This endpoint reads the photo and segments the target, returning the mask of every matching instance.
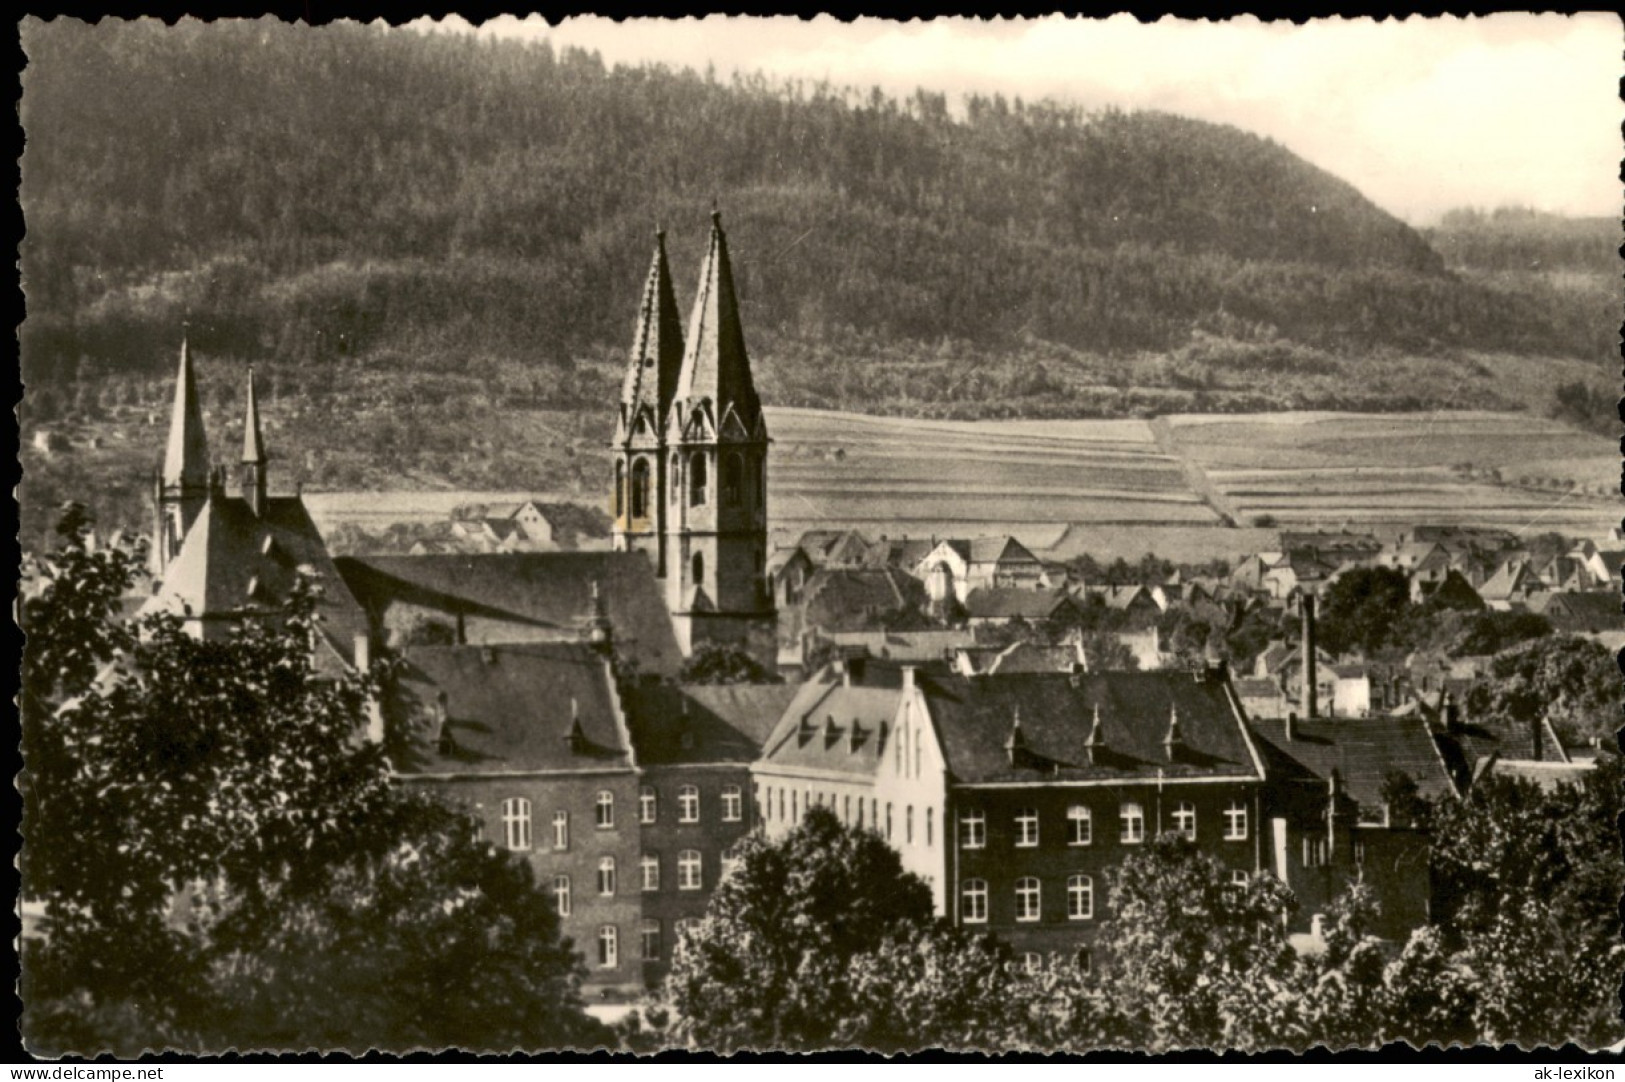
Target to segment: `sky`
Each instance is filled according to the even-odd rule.
[[[1602,13],[1569,17],[1507,13],[1474,19],[1316,20],[1299,27],[1244,18],[1218,24],[1166,19],[1148,26],[1126,15],[1105,19],[854,21],[708,17],[684,20],[576,18],[551,27],[540,19],[499,18],[476,29],[459,19],[415,27],[534,39],[595,50],[611,65],[653,62],[730,74],[735,69],[910,94],[917,86],[948,93],[951,103],[970,92],[1049,98],[1090,108],[1155,109],[1240,127],[1274,139],[1309,161],[1351,182],[1380,206],[1416,225],[1427,225],[1451,207],[1521,205],[1563,214],[1619,216],[1622,103],[1618,95],[1625,38],[1619,17]]]

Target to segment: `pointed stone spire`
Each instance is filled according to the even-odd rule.
[[[266,463],[266,457],[257,402],[256,383],[254,369],[250,365],[248,373],[248,388],[244,427],[244,435],[242,463]]]
[[[629,436],[638,412],[646,407],[651,411],[655,434],[659,435],[676,388],[683,360],[684,342],[664,244],[665,230],[657,229],[655,247],[640,305],[635,337],[624,380],[621,400],[624,437]]]
[[[242,496],[256,516],[264,513],[267,497],[267,462],[258,407],[254,370],[250,366],[248,376],[247,404],[245,409],[241,483]]]
[[[688,340],[675,394],[677,399],[690,402],[704,398],[710,398],[719,432],[731,407],[748,434],[755,434],[761,417],[760,403],[751,376],[743,335],[726,240],[719,211],[713,210],[710,243],[703,269],[699,289],[689,321]]]
[[[206,492],[209,482],[209,456],[200,403],[189,347],[189,325],[184,325],[173,412],[161,479],[163,487]]]

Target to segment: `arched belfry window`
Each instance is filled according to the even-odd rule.
[[[614,513],[617,520],[624,515],[625,495],[625,472],[624,463],[618,460],[615,464],[614,489]]]
[[[723,504],[727,506],[737,506],[740,502],[743,494],[745,470],[743,457],[738,451],[727,453],[723,460],[721,480]]]
[[[694,552],[691,561],[692,579],[694,584],[698,586],[703,585],[705,564],[703,552]]]
[[[631,516],[635,519],[645,518],[649,512],[649,492],[650,470],[647,459],[639,458],[634,462],[632,470],[631,505]]]
[[[690,506],[703,506],[708,500],[707,488],[708,482],[706,458],[704,452],[696,452],[691,456],[689,474]]]
[[[678,504],[683,489],[682,474],[682,456],[674,454],[669,460],[669,471],[667,483],[669,488],[669,501],[674,505]]]

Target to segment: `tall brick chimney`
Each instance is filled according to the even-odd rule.
[[[1301,638],[1303,691],[1301,700],[1305,720],[1313,720],[1318,713],[1317,700],[1316,643],[1315,622],[1315,598],[1311,595],[1306,594],[1301,597],[1302,633]]]

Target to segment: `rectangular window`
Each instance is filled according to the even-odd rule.
[[[679,789],[679,823],[694,823],[699,821],[699,792],[696,786],[686,785]]]
[[[531,802],[524,798],[509,798],[503,802],[503,817],[506,845],[509,850],[522,851],[531,849]]]
[[[742,795],[740,787],[736,785],[724,786],[721,794],[722,810],[722,821],[727,822],[738,822],[742,820]]]
[[[1084,874],[1070,876],[1067,883],[1068,901],[1068,918],[1072,920],[1085,920],[1092,919],[1094,915],[1094,894],[1092,877]]]
[[[986,923],[988,919],[988,890],[986,880],[972,879],[965,880],[962,889],[961,919],[965,923]]]
[[[643,919],[641,927],[641,956],[644,961],[658,961],[661,956],[661,922],[657,919]]]
[[[1180,802],[1173,813],[1173,828],[1175,832],[1194,842],[1196,836],[1196,813],[1194,805],[1189,802]]]
[[[641,890],[645,892],[657,892],[659,888],[660,872],[658,854],[643,854],[640,859]]]
[[[614,825],[614,794],[608,790],[598,791],[595,804],[596,812],[596,825],[598,829],[612,829]]]
[[[1041,905],[1041,889],[1039,880],[1034,877],[1021,877],[1016,884],[1016,921],[1021,922],[1035,922],[1040,919]]]
[[[960,846],[965,849],[982,849],[986,843],[986,819],[984,811],[967,809],[960,813]]]
[[[606,856],[601,858],[598,864],[597,881],[599,895],[612,896],[616,893],[616,865],[614,856]]]
[[[1144,841],[1144,814],[1141,804],[1131,802],[1120,805],[1120,841],[1125,844],[1138,844]]]
[[[1327,850],[1326,837],[1319,835],[1305,835],[1302,841],[1303,857],[1302,863],[1304,867],[1319,867],[1325,865],[1327,860]]]
[[[702,858],[699,850],[684,850],[679,854],[678,865],[679,876],[678,889],[685,891],[696,891],[702,888]]]
[[[562,810],[554,812],[552,821],[553,835],[553,848],[560,851],[567,850],[569,846],[569,812]]]
[[[617,968],[619,963],[618,950],[618,929],[613,925],[604,925],[599,929],[598,942],[598,963],[600,968],[610,969]]]
[[[934,845],[934,809],[928,807],[925,811],[925,844],[929,847]]]
[[[1251,878],[1249,872],[1242,870],[1232,870],[1230,880],[1233,886],[1243,887],[1247,886]]]
[[[553,892],[555,900],[557,914],[561,917],[569,917],[571,912],[571,887],[569,875],[558,875],[553,878]]]
[[[1015,815],[1015,846],[1020,847],[1037,847],[1039,839],[1039,820],[1037,808],[1022,808]]]
[[[656,790],[652,787],[645,786],[640,788],[639,797],[639,822],[646,824],[652,824],[657,821],[658,801]]]
[[[1092,843],[1092,814],[1088,807],[1080,805],[1071,805],[1067,810],[1068,830],[1068,844],[1074,846],[1086,846]]]
[[[1223,836],[1225,840],[1246,840],[1248,833],[1248,812],[1244,803],[1238,800],[1229,802],[1224,813],[1224,832]]]
[[[913,845],[914,833],[914,810],[912,805],[908,805],[905,810],[905,844]]]

